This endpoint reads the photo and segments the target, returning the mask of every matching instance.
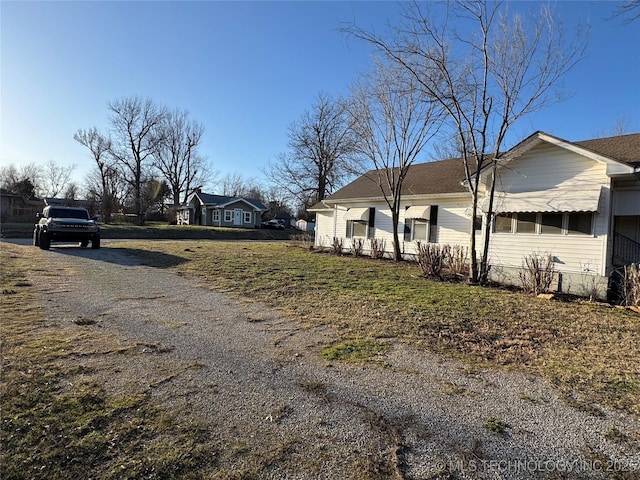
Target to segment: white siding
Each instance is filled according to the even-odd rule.
[[[468,246],[471,220],[467,213],[468,209],[466,200],[459,198],[426,198],[406,197],[401,204],[398,231],[398,235],[401,246],[401,252],[411,255],[416,253],[416,242],[404,242],[405,207],[420,205],[438,205],[438,211],[437,232],[436,237],[437,243]],[[343,239],[343,247],[347,250],[352,247],[351,239],[346,238],[346,223],[345,214],[349,207],[363,207],[362,203],[345,203],[338,206],[335,211],[335,223],[333,216],[320,211],[316,218],[316,245],[326,247],[331,245],[333,236]],[[393,235],[391,209],[383,202],[373,202],[365,206],[375,209],[374,239],[385,241],[385,251],[391,254],[393,250]],[[370,252],[370,242],[364,237],[357,237],[365,240],[365,253]]]
[[[334,219],[333,212],[325,211],[317,212],[316,216],[315,235],[315,245],[321,247],[328,247],[332,244],[332,240],[334,235],[333,230]]]
[[[594,219],[594,235],[561,235],[492,233],[490,245],[489,263],[496,266],[521,267],[524,256],[535,252],[552,254],[556,259],[555,267],[558,272],[605,274],[605,251],[609,226],[607,221],[610,201],[609,179],[606,174],[606,166],[597,162],[555,147],[544,146],[531,150],[518,159],[509,163],[507,168],[501,171],[497,180],[498,189],[513,192],[539,191],[554,188],[568,188],[577,189],[586,184],[603,186],[599,206],[599,210]]]

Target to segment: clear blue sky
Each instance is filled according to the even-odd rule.
[[[108,127],[107,102],[131,95],[150,97],[160,104],[185,109],[206,128],[201,151],[222,175],[234,172],[261,180],[261,167],[287,149],[287,126],[310,108],[320,90],[333,95],[346,94],[350,83],[370,64],[370,48],[338,32],[341,22],[355,21],[358,25],[383,31],[388,23],[396,21],[399,8],[395,2],[203,2],[64,2],[0,1],[0,164],[46,163],[50,159],[62,164],[77,164],[74,177],[80,183],[93,164],[86,149],[72,139],[77,128]],[[565,89],[573,94],[571,99],[530,117],[517,125],[508,141],[510,146],[537,130],[575,141],[608,134],[621,118],[630,132],[640,131],[640,21],[629,25],[610,19],[617,2],[556,2],[556,10],[569,29],[578,21],[591,23],[592,32],[588,58],[564,78]],[[532,4],[518,1],[519,6]]]

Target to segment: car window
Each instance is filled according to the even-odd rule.
[[[89,219],[87,211],[83,210],[60,209],[56,208],[49,209],[49,217],[54,218],[71,218],[87,220]]]

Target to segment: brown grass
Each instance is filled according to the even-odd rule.
[[[475,365],[508,368],[544,376],[558,386],[574,404],[589,409],[593,403],[615,407],[640,416],[640,344],[637,340],[640,332],[640,318],[638,314],[580,300],[555,301],[543,300],[517,292],[432,281],[424,278],[417,265],[312,252],[289,243],[243,242],[161,242],[152,244],[133,243],[119,246],[133,251],[150,265],[173,268],[181,273],[199,277],[218,290],[278,307],[308,325],[326,325],[335,331],[335,343],[360,339],[391,339],[460,358]]]

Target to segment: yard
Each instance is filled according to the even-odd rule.
[[[236,430],[224,431],[221,424],[210,427],[151,400],[160,388],[183,390],[178,379],[205,368],[201,360],[183,365],[171,361],[149,370],[149,357],[161,362],[171,349],[118,336],[99,317],[81,316],[72,321],[47,320],[33,280],[36,275],[60,279],[54,290],[71,291],[64,278],[73,279],[74,259],[88,262],[101,271],[111,258],[135,257],[158,272],[175,272],[181,277],[196,277],[203,286],[245,300],[255,309],[255,302],[280,309],[306,327],[322,326],[327,335],[303,355],[320,355],[331,372],[331,362],[355,362],[373,375],[416,376],[414,371],[398,371],[384,360],[388,352],[402,344],[461,360],[470,378],[484,369],[511,370],[548,379],[566,403],[587,417],[606,420],[608,408],[619,409],[640,419],[640,348],[638,341],[640,314],[578,299],[551,302],[512,291],[430,281],[421,276],[417,265],[314,252],[292,242],[166,241],[132,241],[113,243],[97,252],[72,248],[44,252],[27,246],[0,244],[2,292],[2,403],[0,464],[5,478],[66,478],[99,471],[103,478],[217,478],[261,478],[259,472],[279,466],[313,472],[322,450],[335,442],[295,445],[296,437],[277,437],[280,427],[308,417],[290,398],[292,390],[287,386],[287,403],[278,403],[256,431],[254,411],[243,438]],[[383,418],[366,409],[364,417],[388,445],[366,461],[351,451],[352,478],[389,478],[389,470],[413,467],[402,462],[410,452],[401,434],[409,429],[402,418]],[[480,430],[495,432],[497,445],[517,445],[515,438],[527,436],[498,417],[487,416]],[[434,380],[446,404],[483,395],[448,376],[447,380]],[[326,383],[292,376],[300,389],[331,410],[338,406]],[[610,427],[605,439],[635,453],[640,440],[634,428]],[[208,393],[207,406],[226,391],[220,384],[196,384]],[[521,391],[514,400],[536,410],[546,402]],[[163,318],[155,320],[175,336],[186,326]],[[253,310],[247,321],[260,333],[264,321],[261,310]],[[46,272],[41,264],[68,261],[59,273]],[[261,442],[245,443],[267,427],[275,429]],[[494,402],[503,402],[508,392],[493,385]],[[633,478],[637,468],[632,463],[618,478]],[[131,301],[137,296],[128,292],[108,305]],[[101,286],[104,278],[89,270],[86,274]],[[320,417],[314,420],[323,428],[331,428],[332,422]],[[608,461],[597,449],[586,458]],[[237,395],[243,406],[252,405],[247,396]],[[117,262],[108,269],[127,275]],[[113,380],[125,382],[124,388],[114,391]],[[297,334],[302,338],[313,329],[301,328]],[[139,324],[149,323],[143,315],[135,315]],[[303,457],[302,453],[316,447],[323,449]],[[348,401],[339,405],[354,408],[362,406]],[[236,384],[235,367],[227,372]],[[508,429],[514,438],[504,443]],[[251,379],[251,373],[237,377]],[[150,299],[164,297],[152,293]]]
[[[334,330],[336,343],[370,339],[383,343],[398,341],[462,359],[471,366],[492,366],[541,375],[557,385],[568,401],[578,407],[597,413],[599,404],[620,409],[640,416],[640,314],[578,299],[544,300],[513,291],[431,281],[423,278],[417,265],[313,252],[291,243],[162,242],[152,244],[131,242],[118,247],[134,249],[150,265],[170,267],[185,274],[200,277],[212,288],[281,308],[304,323],[328,325]]]

